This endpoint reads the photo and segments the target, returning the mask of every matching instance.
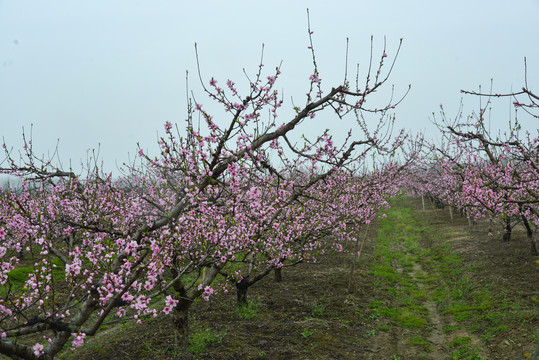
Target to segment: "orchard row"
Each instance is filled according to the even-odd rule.
[[[439,124],[446,139],[443,147],[425,144],[421,137],[412,138],[403,132],[392,134],[394,108],[402,100],[390,101],[382,108],[370,108],[365,104],[386,84],[397,56],[388,67],[386,49],[371,64],[361,84],[357,75],[353,85],[346,77],[342,84],[324,91],[311,42],[314,69],[309,81],[304,107],[294,106],[290,120],[280,121],[279,110],[284,102],[275,87],[281,73],[279,68],[264,77],[262,67],[249,82],[249,92],[242,96],[232,80],[210,79],[204,88],[211,101],[221,106],[229,121],[216,120],[202,104],[191,102],[183,129],[166,122],[158,156],[152,156],[139,147],[138,160],[126,166],[118,179],[100,170],[96,160],[84,176],[55,167],[53,161],[35,156],[30,139],[26,139],[21,158],[15,158],[6,143],[1,172],[21,179],[20,188],[0,190],[0,352],[13,358],[52,359],[65,347],[77,347],[106,324],[134,319],[140,322],[164,312],[171,317],[179,344],[185,340],[189,325],[189,311],[196,299],[208,300],[217,292],[237,291],[238,301],[245,303],[248,289],[269,274],[280,274],[283,268],[316,260],[326,251],[342,251],[344,243],[357,241],[358,228],[380,216],[391,198],[402,189],[437,198],[446,203],[464,210],[470,217],[489,216],[502,219],[520,217],[537,252],[534,236],[538,221],[538,137],[521,137],[515,128],[506,139],[492,139],[485,130],[482,114],[473,127],[448,123],[444,116]],[[321,128],[330,121],[341,121],[351,129],[347,134],[334,134],[328,129],[311,137],[299,135],[308,129]]]

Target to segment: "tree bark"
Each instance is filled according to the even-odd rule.
[[[534,256],[538,256],[539,254],[539,243],[536,238],[535,235],[537,228],[531,226],[533,225],[528,222],[528,219],[524,216],[522,216],[523,223],[526,229],[528,239],[529,239],[531,247],[531,255]]]
[[[510,241],[511,240],[512,230],[511,224],[511,220],[508,216],[505,220],[504,229],[503,241],[506,242]]]
[[[275,268],[274,271],[274,281],[277,282],[282,282],[282,268]]]
[[[261,280],[273,270],[277,268],[272,264],[269,264],[267,267],[253,276],[249,275],[243,276],[239,282],[236,282],[237,296],[237,305],[240,306],[247,304],[247,294],[248,288],[256,283]]]
[[[243,277],[240,281],[236,283],[237,295],[237,304],[238,306],[242,306],[247,304],[247,291],[250,285],[251,285],[248,277]]]
[[[193,300],[187,297],[186,289],[181,285],[178,290],[179,294],[176,298],[178,302],[172,311],[172,319],[175,337],[176,346],[181,347],[185,345],[187,341],[189,334],[189,310],[193,302]]]
[[[34,355],[33,350],[28,346],[15,342],[5,339],[0,339],[0,353],[4,354],[8,356],[13,359],[38,359],[38,357]]]
[[[538,256],[539,254],[539,244],[536,238],[534,233],[533,233],[527,237],[529,238],[531,245],[531,255],[534,256]]]

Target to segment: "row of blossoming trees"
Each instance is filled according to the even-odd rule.
[[[262,76],[262,63],[254,79],[248,79],[249,91],[244,97],[229,79],[222,88],[217,80],[212,78],[204,89],[214,102],[223,106],[229,121],[216,120],[202,104],[191,103],[183,131],[166,122],[164,136],[159,140],[160,155],[153,157],[139,149],[140,165],[127,167],[122,177],[114,179],[94,166],[83,176],[54,167],[51,161],[35,157],[30,139],[26,141],[21,159],[14,159],[7,145],[2,172],[22,179],[21,189],[0,192],[0,352],[13,358],[52,359],[64,346],[81,346],[86,336],[93,336],[103,325],[134,318],[140,321],[163,312],[171,315],[178,342],[186,337],[189,309],[197,298],[207,299],[216,291],[227,291],[230,286],[236,287],[239,301],[245,301],[247,289],[269,274],[304,261],[314,261],[324,251],[342,248],[343,241],[356,241],[353,229],[372,220],[398,190],[399,172],[404,168],[392,160],[404,141],[402,133],[393,138],[387,135],[394,119],[388,115],[398,101],[377,109],[367,109],[366,103],[387,81],[394,63],[384,72],[387,57],[385,49],[377,62],[372,63],[364,82],[351,85],[348,80],[324,92],[313,50],[314,69],[304,107],[294,107],[294,115],[286,122],[278,122],[278,112],[283,102],[275,86],[280,70],[268,76]],[[320,118],[325,124],[339,120],[351,130],[336,144],[329,129],[297,143],[302,126],[317,127]],[[386,159],[382,164],[366,164],[373,154]],[[12,275],[22,269],[25,277],[17,282]]]
[[[415,194],[426,196],[462,210],[471,219],[484,217],[500,222],[504,229],[504,240],[509,240],[514,223],[521,223],[525,228],[530,244],[532,255],[539,255],[539,242],[536,236],[536,231],[539,226],[539,137],[537,132],[523,131],[517,117],[509,123],[509,127],[504,133],[494,134],[489,133],[485,115],[494,97],[514,96],[513,106],[520,111],[530,116],[532,124],[539,118],[539,97],[525,86],[520,92],[511,94],[484,94],[463,91],[466,93],[487,98],[486,104],[480,107],[479,112],[468,117],[464,121],[461,112],[452,120],[446,117],[442,108],[440,120],[435,122],[443,135],[443,144],[433,145],[420,164],[410,169],[406,187]]]

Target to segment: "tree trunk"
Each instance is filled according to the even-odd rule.
[[[252,273],[250,268],[249,274],[245,276],[238,282],[236,282],[237,296],[237,305],[242,306],[247,304],[247,291],[249,287],[255,284],[269,274],[273,270],[275,271],[274,276],[278,276],[282,278],[281,268],[277,268],[272,264],[268,264],[264,269],[253,276],[251,276]],[[281,261],[285,261],[282,258]]]
[[[528,233],[528,239],[530,240],[531,250],[531,255],[534,256],[538,256],[539,254],[539,243],[536,238],[535,235],[535,231],[531,231],[533,232]]]
[[[174,283],[173,287],[177,294],[174,299],[179,301],[172,310],[172,320],[175,338],[175,343],[176,347],[184,347],[187,343],[189,332],[189,310],[193,302],[193,298],[189,297],[183,284],[179,281]],[[175,269],[172,274],[176,276]]]
[[[176,347],[181,347],[185,345],[187,341],[189,334],[189,311],[191,304],[192,306],[193,301],[184,297],[180,297],[177,305],[173,308],[172,313],[172,319],[175,336]]]
[[[274,271],[274,281],[277,282],[282,282],[282,268],[275,268]]]
[[[172,311],[172,318],[175,335],[176,345],[177,346],[181,347],[186,345],[189,335],[189,310],[195,299],[196,299],[202,294],[205,287],[210,285],[215,278],[219,273],[221,266],[213,264],[206,273],[205,278],[199,288],[191,287],[188,292],[181,281],[174,282],[173,287],[177,294],[174,298],[179,301]],[[173,266],[171,270],[174,278],[179,275]]]
[[[511,239],[512,229],[511,224],[511,220],[508,216],[505,220],[504,230],[503,241],[506,242],[510,241]]]
[[[534,256],[538,256],[539,254],[539,243],[535,235],[536,235],[536,229],[532,229],[530,228],[531,231],[527,231],[527,236],[530,242],[531,248],[531,255]]]
[[[238,306],[242,306],[247,304],[247,291],[250,285],[251,285],[249,281],[248,277],[243,277],[240,281],[236,283],[237,295],[237,304]]]
[[[438,214],[435,207],[434,202],[432,199],[430,199],[430,203],[435,215],[436,219],[439,220],[438,215]]]
[[[538,256],[539,254],[539,243],[536,238],[535,235],[537,228],[535,227],[532,228],[532,225],[530,224],[525,216],[522,216],[523,225],[525,226],[527,234],[527,236],[530,242],[531,248],[531,255],[534,256]]]
[[[365,233],[362,240],[361,245],[360,247],[359,244],[359,237],[356,241],[355,246],[355,250],[352,259],[349,277],[348,287],[347,288],[347,292],[349,293],[351,292],[353,288],[352,283],[353,285],[353,277],[355,269],[355,265],[358,260],[360,259],[364,243],[365,243],[367,236],[370,223],[366,225]]]

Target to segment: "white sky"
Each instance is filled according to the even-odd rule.
[[[359,62],[364,70],[368,63],[370,36],[374,35],[375,55],[378,59],[385,35],[389,56],[393,56],[400,38],[404,38],[403,46],[388,88],[394,83],[398,95],[404,93],[410,83],[413,90],[396,110],[398,127],[426,131],[428,136],[436,136],[429,119],[442,102],[448,115],[454,115],[461,99],[460,89],[490,88],[490,79],[494,78],[494,92],[505,92],[520,89],[524,81],[523,57],[528,59],[528,80],[533,91],[539,87],[539,0],[372,1],[281,1],[216,1],[128,0],[60,1],[0,0],[0,136],[16,149],[21,147],[22,128],[29,129],[32,123],[35,149],[39,154],[53,151],[58,138],[61,157],[66,168],[71,158],[75,167],[86,158],[87,150],[100,146],[106,170],[113,170],[136,152],[136,142],[153,153],[158,132],[162,134],[164,121],[176,122],[182,126],[186,111],[185,70],[190,71],[190,87],[201,104],[209,102],[199,90],[195,63],[194,42],[198,43],[203,75],[206,82],[213,76],[222,84],[229,78],[243,86],[246,82],[241,69],[253,75],[259,62],[261,43],[265,44],[265,70],[270,71],[283,60],[281,80],[276,88],[285,90],[285,107],[290,108],[290,96],[303,105],[312,66],[308,45],[306,7],[310,10],[319,67],[325,90],[337,85],[343,79],[346,37],[350,39],[349,72]],[[496,101],[492,122],[494,127],[503,128],[509,119],[509,99]],[[349,128],[333,121],[325,123],[320,118],[319,130],[329,127],[336,132],[345,132]],[[468,113],[477,108],[478,99],[468,96],[463,99]],[[537,124],[528,124],[531,129],[538,128]],[[281,111],[284,121],[288,111]]]

